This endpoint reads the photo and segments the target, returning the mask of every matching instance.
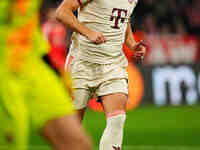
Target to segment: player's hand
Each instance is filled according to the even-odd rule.
[[[144,41],[139,41],[141,42],[138,42],[132,46],[132,50],[136,51],[135,52],[134,54],[134,58],[136,62],[137,63],[142,63],[144,59],[144,57],[146,53],[146,43],[145,45]]]
[[[90,31],[87,36],[88,39],[93,43],[97,44],[101,44],[106,42],[106,39],[104,35],[100,32]]]

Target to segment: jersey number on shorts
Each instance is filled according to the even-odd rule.
[[[121,29],[119,27],[119,23],[125,23],[125,21],[127,18],[127,12],[129,12],[125,9],[123,9],[113,8],[112,13],[112,17],[111,15],[110,21],[113,21],[114,23],[113,27],[112,25],[111,27],[115,29]]]

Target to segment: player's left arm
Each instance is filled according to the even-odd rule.
[[[135,55],[134,55],[135,57],[140,59],[141,58],[142,60],[146,52],[146,46],[144,42],[143,41],[137,42],[135,41],[132,30],[130,22],[128,22],[128,23],[125,36],[125,43],[128,47],[134,51],[135,51]]]

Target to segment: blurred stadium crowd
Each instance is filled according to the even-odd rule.
[[[200,0],[165,0],[161,1],[157,0],[140,0],[132,17],[132,23],[133,29],[136,29],[140,36],[148,42],[149,48],[145,61],[146,64],[184,64],[182,63],[191,64],[197,63],[200,59],[199,53],[200,33]]]
[[[194,64],[199,62],[200,58],[200,52],[199,54],[200,46],[200,0],[162,0],[164,1],[156,0],[139,0],[138,5],[132,16],[132,26],[135,33],[135,38],[138,40],[144,39],[148,45],[148,52],[144,64],[148,65],[163,64]],[[43,5],[41,9],[41,18],[42,30],[46,38],[50,41],[51,47],[51,51],[48,56],[46,60],[51,63],[54,68],[62,68],[64,65],[65,57],[69,49],[71,32],[70,29],[68,29],[54,19],[54,12],[56,8],[62,0],[44,0]],[[124,47],[125,51],[131,61],[132,52],[125,46]]]
[[[200,36],[200,1],[198,0],[165,0],[161,1],[157,0],[141,0],[136,10],[136,25],[143,30],[148,33],[171,33],[190,34]]]

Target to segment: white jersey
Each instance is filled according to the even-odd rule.
[[[122,50],[122,46],[124,41],[127,24],[132,13],[137,3],[137,0],[79,0],[82,6],[79,11],[78,19],[82,24],[95,31],[102,32],[106,38],[107,42],[100,44],[95,44],[90,41],[84,36],[77,33],[74,33],[72,37],[72,46],[70,51],[71,55],[73,55],[79,59],[82,59],[91,62],[101,64],[107,64],[120,61],[126,58],[125,57]]]

